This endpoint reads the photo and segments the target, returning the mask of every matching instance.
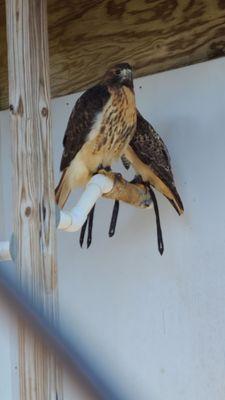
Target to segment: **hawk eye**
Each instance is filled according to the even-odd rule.
[[[120,69],[116,69],[115,73],[116,75],[120,75],[121,71]]]

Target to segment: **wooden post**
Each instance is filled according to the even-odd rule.
[[[27,286],[35,301],[39,302],[48,316],[56,321],[58,312],[57,305],[57,273],[55,259],[55,208],[53,186],[52,148],[50,106],[49,68],[48,51],[47,16],[47,0],[6,0],[7,20],[9,87],[13,164],[14,232],[17,249],[16,256],[16,262],[21,284]],[[19,321],[19,382],[21,400],[48,400],[62,399],[62,392],[61,371],[54,358],[38,338],[33,335],[23,321]]]

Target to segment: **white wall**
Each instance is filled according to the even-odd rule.
[[[225,58],[136,80],[135,87],[138,107],[145,117],[149,119],[164,139],[170,152],[177,186],[183,200],[185,209],[185,215],[179,218],[168,201],[158,195],[165,248],[165,254],[161,257],[157,250],[155,219],[153,211],[143,211],[122,204],[115,238],[109,239],[107,235],[112,206],[112,201],[102,200],[97,205],[92,248],[88,250],[78,248],[78,234],[58,233],[58,258],[61,319],[70,332],[76,331],[105,370],[112,375],[112,379],[127,391],[131,400],[199,400],[224,399],[225,387],[225,234],[225,159],[224,155],[225,147]],[[12,226],[4,227],[4,213],[8,208],[5,189],[9,193],[9,178],[10,160],[8,138],[7,113],[1,113],[1,151],[3,146],[0,174],[4,176],[0,190],[1,208],[1,224],[0,239],[7,239]],[[70,112],[78,95],[72,95],[52,101],[56,176],[57,181],[63,135]],[[67,399],[74,399],[71,383],[66,383]],[[8,344],[6,336],[0,338],[0,348]],[[73,197],[67,206],[74,203]],[[4,400],[12,399],[5,395]]]

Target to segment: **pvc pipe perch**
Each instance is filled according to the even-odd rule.
[[[113,180],[101,174],[95,174],[90,180],[87,185],[85,190],[82,195],[75,207],[72,208],[69,212],[60,210],[60,215],[59,222],[57,226],[58,229],[69,232],[74,232],[79,230],[82,226],[86,219],[89,212],[92,208],[96,202],[102,195],[111,191],[114,185]]]
[[[56,225],[58,229],[68,232],[75,232],[79,230],[83,225],[86,220],[88,214],[98,199],[102,196],[107,194],[111,192],[114,187],[114,182],[113,178],[106,176],[102,174],[97,174],[92,177],[88,183],[85,190],[82,194],[80,198],[75,207],[74,207],[69,211],[64,211],[60,210],[58,206],[56,206]],[[13,251],[14,247],[12,239],[11,242],[0,242],[0,261],[7,261],[12,259]],[[144,200],[148,202],[141,208],[151,208],[152,206],[151,197],[149,193],[144,195]],[[140,193],[140,189],[136,188],[135,196],[138,197]],[[125,191],[125,195],[129,191],[127,185]],[[124,196],[121,200],[128,201]],[[117,188],[120,193],[121,187]],[[128,185],[132,184],[126,183]],[[147,204],[149,201],[149,205]]]
[[[79,230],[82,226],[86,219],[89,212],[93,206],[96,202],[102,195],[111,191],[114,185],[113,180],[107,177],[102,174],[95,174],[90,180],[87,185],[85,190],[81,196],[75,207],[74,207],[69,211],[61,211],[57,206],[56,215],[56,221],[57,229],[69,232],[74,232]],[[0,244],[0,261],[7,261],[13,259],[10,251],[10,241],[2,241]]]

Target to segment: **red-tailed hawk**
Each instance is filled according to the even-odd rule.
[[[117,159],[121,157],[135,132],[137,118],[136,113],[135,98],[133,88],[132,68],[126,63],[116,65],[107,71],[103,79],[100,83],[84,92],[75,105],[70,116],[66,130],[63,142],[64,149],[62,157],[60,169],[62,172],[62,176],[58,185],[55,191],[56,201],[61,209],[63,207],[71,191],[79,186],[83,186],[88,182],[92,175],[102,168],[107,169]]]
[[[140,175],[143,181],[147,182],[164,195],[171,203],[180,216],[184,210],[181,199],[177,191],[174,180],[170,161],[170,157],[166,146],[160,136],[156,132],[150,123],[137,111],[137,122],[136,131],[129,145],[125,150],[124,155],[122,159],[124,166],[128,169],[131,163],[137,174]]]
[[[150,123],[137,111],[137,120],[136,131],[129,145],[125,150],[122,161],[126,169],[128,169],[131,163],[137,174],[136,182],[138,180],[144,182],[148,185],[152,198],[156,216],[158,240],[158,246],[160,254],[162,254],[164,249],[158,209],[156,198],[151,187],[152,186],[164,195],[171,203],[180,216],[184,210],[181,199],[177,191],[174,180],[170,161],[170,157],[166,146],[161,138],[156,132]],[[117,200],[115,203],[109,231],[109,236],[114,236],[116,224],[119,208],[119,204]]]

